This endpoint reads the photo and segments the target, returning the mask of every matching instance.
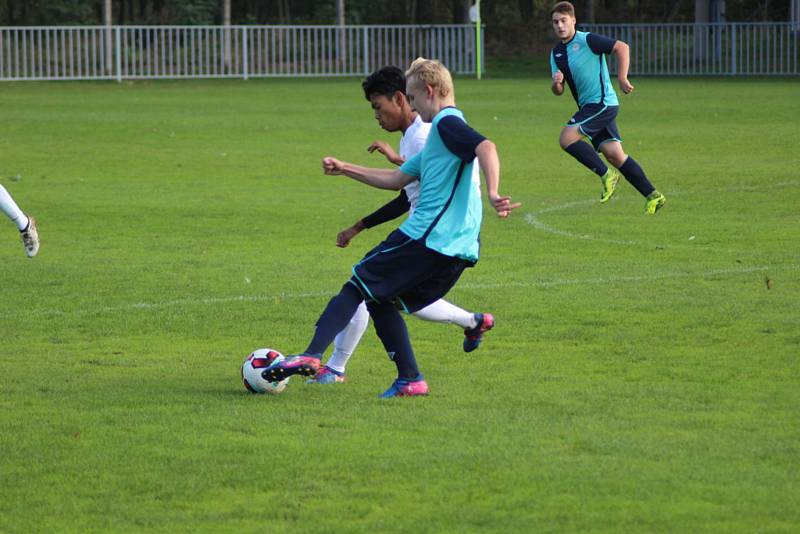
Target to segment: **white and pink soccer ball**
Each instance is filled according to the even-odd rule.
[[[291,376],[279,382],[274,382],[267,380],[262,376],[262,372],[272,365],[281,361],[284,359],[284,355],[278,351],[268,348],[262,348],[254,351],[246,358],[241,367],[241,375],[243,384],[248,391],[255,394],[280,394],[286,387]]]

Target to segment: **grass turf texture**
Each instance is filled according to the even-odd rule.
[[[461,307],[496,314],[498,326],[473,355],[462,354],[458,328],[408,319],[412,340],[432,391],[430,398],[381,401],[375,397],[393,380],[393,370],[371,328],[349,366],[347,385],[311,388],[295,377],[280,397],[247,395],[239,381],[238,368],[248,351],[265,345],[289,352],[304,349],[320,311],[347,278],[350,265],[391,230],[389,226],[361,233],[346,250],[334,247],[335,234],[394,195],[320,172],[324,154],[380,167],[385,161],[365,151],[372,139],[398,140],[378,129],[357,80],[308,80],[7,84],[1,85],[0,179],[24,208],[40,220],[41,256],[28,261],[10,222],[0,234],[0,327],[0,531],[154,530],[316,532],[627,531],[796,531],[799,527],[800,362],[798,215],[800,152],[793,117],[800,115],[797,80],[636,79],[636,93],[623,98],[619,120],[626,147],[667,197],[668,204],[655,218],[643,215],[644,200],[625,182],[609,205],[598,205],[599,181],[557,147],[558,130],[574,109],[570,97],[551,97],[547,78],[522,80],[457,80],[457,99],[473,126],[496,142],[502,158],[502,191],[525,204],[509,220],[487,214],[482,235],[483,257],[448,296]]]

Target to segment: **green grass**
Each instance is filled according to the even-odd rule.
[[[525,205],[509,219],[485,218],[482,261],[466,273],[448,298],[465,308],[495,313],[498,324],[475,355],[461,353],[459,329],[408,319],[412,340],[431,388],[430,398],[378,401],[394,372],[370,328],[348,369],[347,385],[309,388],[296,378],[280,397],[250,396],[238,380],[239,365],[249,350],[266,345],[288,352],[304,349],[318,315],[363,253],[391,230],[389,226],[362,233],[347,250],[334,247],[336,233],[393,196],[320,171],[325,154],[376,166],[385,162],[364,150],[373,139],[398,140],[379,130],[355,80],[313,80],[4,84],[0,88],[0,180],[40,223],[40,256],[28,261],[10,222],[0,234],[0,531],[501,532],[591,531],[796,532],[800,527],[800,251],[800,148],[797,137],[800,96],[796,80],[636,79],[634,95],[624,97],[619,121],[626,147],[669,200],[655,218],[643,215],[644,200],[626,183],[608,205],[598,205],[599,182],[557,147],[558,129],[574,110],[571,98],[550,96],[548,78],[457,81],[457,98],[472,125],[497,143],[502,161],[502,190]]]

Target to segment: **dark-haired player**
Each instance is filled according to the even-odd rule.
[[[627,78],[630,59],[629,48],[626,43],[606,37],[576,30],[576,20],[574,6],[567,1],[557,3],[550,12],[554,31],[561,41],[551,52],[550,59],[552,74],[552,92],[559,96],[564,93],[564,82],[568,85],[579,109],[562,129],[559,141],[564,150],[599,176],[602,184],[601,202],[607,202],[614,193],[621,174],[646,198],[645,212],[653,215],[665,204],[666,198],[654,188],[637,162],[624,153],[615,119],[619,108],[619,102],[610,80],[605,56],[612,53],[616,56],[620,89],[627,94],[632,92],[634,88]],[[613,168],[608,168],[596,153],[601,151]],[[591,142],[591,146],[581,140],[585,135]]]
[[[374,141],[368,148],[369,152],[380,152],[392,163],[398,166],[422,150],[428,137],[431,125],[422,121],[419,115],[412,110],[406,98],[406,79],[402,70],[392,65],[371,73],[362,84],[365,98],[369,101],[379,125],[387,132],[402,132],[399,147],[399,154],[385,141]],[[333,351],[328,361],[308,383],[329,384],[344,382],[346,366],[368,326],[369,316],[366,303],[362,302],[347,325],[335,338]],[[490,313],[478,314],[467,311],[441,299],[412,314],[419,318],[430,321],[456,324],[464,330],[465,337],[462,347],[466,353],[477,349],[484,333],[494,327],[494,318]],[[414,180],[405,186],[396,198],[338,234],[337,245],[345,248],[354,237],[362,231],[407,214],[412,215],[419,196],[419,180]],[[471,180],[479,187],[479,169],[475,165]]]
[[[389,357],[397,367],[397,377],[381,398],[428,395],[428,385],[418,368],[405,323],[398,309],[413,313],[442,298],[458,280],[464,269],[475,264],[479,256],[479,235],[482,218],[482,204],[479,190],[472,180],[472,167],[478,162],[484,174],[489,201],[500,217],[505,217],[519,205],[499,194],[500,166],[495,144],[467,125],[460,110],[456,109],[452,79],[448,70],[439,62],[418,57],[406,72],[407,80],[406,94],[413,109],[432,127],[424,148],[397,169],[366,168],[327,157],[323,159],[324,173],[331,175],[344,175],[373,187],[398,190],[414,180],[420,180],[419,199],[412,215],[353,267],[352,276],[328,305],[318,321],[313,338],[304,353],[288,357],[261,373],[269,381],[279,381],[295,374],[314,375],[319,371],[321,355],[347,323],[361,302],[365,300],[377,334]]]

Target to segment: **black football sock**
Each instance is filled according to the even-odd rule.
[[[642,195],[646,197],[656,189],[647,178],[643,170],[633,158],[629,156],[619,169],[629,183],[635,187]]]
[[[603,176],[607,171],[607,167],[600,158],[591,145],[582,141],[577,141],[563,149],[581,163],[599,176]]]
[[[405,322],[397,309],[391,304],[368,302],[367,307],[373,320],[376,332],[389,356],[394,362],[397,368],[399,378],[410,380],[416,379],[419,375],[417,364],[410,342]]]
[[[314,336],[305,353],[311,355],[322,355],[335,338],[338,333],[346,327],[363,299],[361,293],[349,281],[343,287],[339,294],[332,298],[317,322]]]

